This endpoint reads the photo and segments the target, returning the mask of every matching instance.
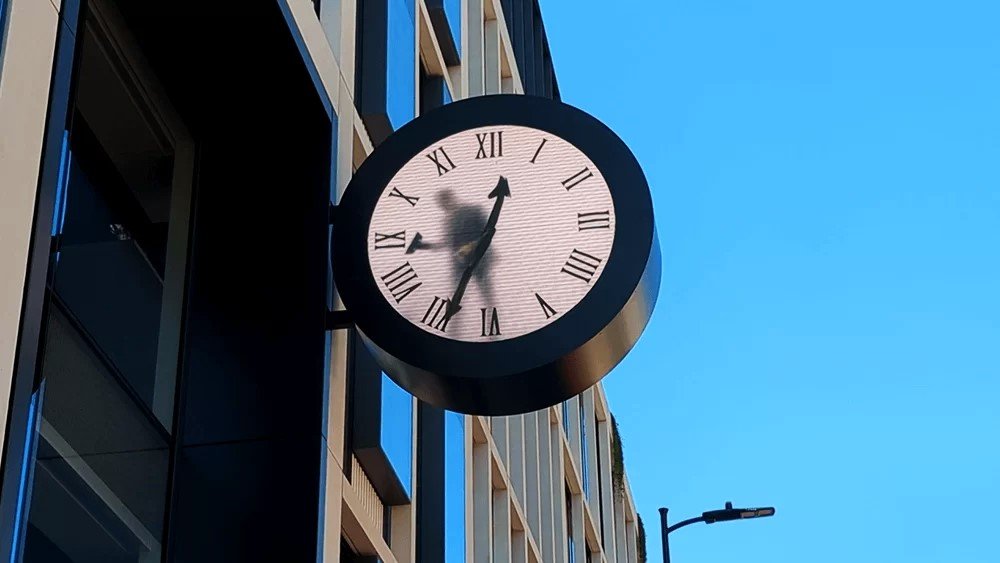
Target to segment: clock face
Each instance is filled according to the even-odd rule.
[[[555,134],[524,126],[495,125],[464,130],[434,142],[413,156],[394,174],[376,203],[368,230],[368,259],[371,273],[385,301],[406,320],[426,332],[448,339],[467,342],[493,342],[527,335],[557,320],[581,302],[604,272],[616,235],[615,205],[607,183],[595,164],[574,145]]]

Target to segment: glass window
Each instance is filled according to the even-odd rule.
[[[387,18],[388,38],[386,68],[386,111],[391,125],[394,131],[415,117],[416,71],[416,41],[414,0],[384,0],[388,2]]]
[[[587,433],[585,411],[582,397],[578,397],[578,405],[580,432],[581,474],[584,493],[587,498],[590,499],[589,464],[589,457],[587,441]]]
[[[562,424],[564,432],[568,438],[569,436],[569,401],[564,401],[561,406],[562,408]]]
[[[461,14],[461,0],[443,0],[443,4],[451,36],[454,42],[458,58],[461,59],[462,53],[461,25],[462,21]]]
[[[381,388],[381,442],[382,448],[405,490],[408,496],[411,492],[413,432],[413,400],[411,395],[405,391],[383,373]]]
[[[174,172],[189,169],[178,144],[186,136],[169,117],[173,111],[148,101],[142,93],[160,89],[148,81],[138,84],[133,77],[150,73],[136,73],[118,54],[115,24],[83,22],[72,127],[64,134],[52,230],[57,243],[47,286],[47,311],[40,361],[39,386],[32,403],[32,431],[28,451],[33,458],[22,477],[17,525],[22,561],[52,563],[102,561],[151,563],[160,560],[171,450],[175,388],[186,259],[187,214],[191,186]]]
[[[567,543],[568,563],[576,563],[575,545],[573,534],[572,495],[567,485],[565,488],[565,500],[567,539]]]
[[[466,560],[465,555],[466,548],[465,519],[466,463],[465,440],[465,417],[457,413],[446,411],[445,416],[445,557],[445,563],[462,563]]]

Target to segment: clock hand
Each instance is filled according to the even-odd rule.
[[[458,312],[461,308],[460,304],[468,284],[473,274],[489,247],[496,232],[496,227],[505,197],[512,197],[506,177],[500,176],[496,187],[488,194],[488,198],[496,200],[482,235],[477,243],[470,262],[461,277],[449,305],[449,317]]]
[[[414,236],[410,244],[406,249],[405,254],[410,254],[414,253],[417,249],[427,249],[434,248],[435,245],[431,243],[427,243],[423,242],[422,236],[418,231]]]

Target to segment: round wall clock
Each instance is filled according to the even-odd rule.
[[[477,97],[446,105],[404,126],[375,150],[355,174],[339,204],[332,248],[336,286],[365,343],[385,372],[419,399],[447,409],[472,414],[499,415],[520,413],[551,406],[583,391],[605,376],[635,344],[651,315],[659,285],[660,263],[649,190],[640,166],[625,144],[606,126],[578,109],[544,98],[516,95]]]

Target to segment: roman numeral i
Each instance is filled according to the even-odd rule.
[[[571,253],[569,258],[560,271],[587,283],[589,283],[597,271],[602,261],[601,259],[575,248]]]

